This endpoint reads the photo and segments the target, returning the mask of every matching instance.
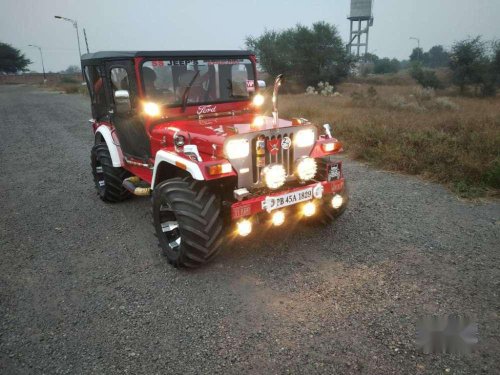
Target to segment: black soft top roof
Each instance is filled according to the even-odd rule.
[[[103,51],[85,54],[81,56],[82,63],[101,60],[107,60],[130,59],[136,57],[247,57],[254,54],[252,51],[236,50],[192,50],[190,51]]]

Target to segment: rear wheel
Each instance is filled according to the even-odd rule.
[[[189,177],[182,178],[172,178],[161,183],[154,188],[152,201],[153,207],[153,220],[160,247],[170,263],[176,267],[182,267],[195,268],[209,261],[218,253],[222,239],[222,231],[221,206],[220,199],[204,184]]]
[[[99,196],[103,201],[113,203],[122,201],[130,198],[132,194],[126,189],[122,185],[124,179],[131,176],[129,172],[122,168],[118,168],[113,166],[110,154],[106,143],[98,143],[92,148],[91,155],[91,163],[92,171],[97,192]]]

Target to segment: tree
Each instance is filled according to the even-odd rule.
[[[20,71],[24,71],[28,70],[27,66],[33,62],[28,59],[17,49],[8,44],[0,42],[0,73],[16,73]]]
[[[366,53],[363,57],[362,59],[366,62],[375,64],[376,62],[380,60],[380,58],[375,54],[370,53]]]
[[[439,45],[435,46],[434,46],[429,50],[428,55],[428,66],[432,68],[444,67],[448,66],[450,61],[450,57],[449,53],[445,50],[443,46]]]
[[[419,62],[424,64],[427,59],[428,55],[425,54],[422,48],[418,47],[419,48],[414,48],[411,55],[410,56],[410,61],[413,62]]]
[[[453,73],[453,82],[460,87],[460,92],[464,93],[467,85],[476,85],[476,87],[482,86],[484,94],[484,89],[489,90],[485,87],[491,78],[489,73],[491,65],[487,55],[487,47],[480,37],[479,37],[463,40],[455,43],[452,48],[452,52],[450,58],[450,67]]]
[[[397,73],[400,69],[400,62],[396,59],[383,58],[378,60],[374,63],[374,73],[377,74]]]
[[[309,27],[298,25],[280,32],[274,31],[265,31],[260,37],[247,37],[246,45],[255,51],[263,68],[273,76],[282,73],[303,86],[314,86],[320,81],[327,81],[331,83],[335,83],[347,76],[353,67],[355,58],[348,54],[335,26],[324,22],[318,22]]]
[[[497,75],[497,78],[500,79],[500,40],[498,40],[493,43],[493,68]],[[500,80],[499,83],[500,85]]]
[[[79,66],[75,65],[69,65],[67,69],[62,72],[65,74],[77,74],[81,72],[81,70]]]

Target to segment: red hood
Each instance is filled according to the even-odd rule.
[[[259,115],[253,114],[244,114],[236,116],[230,116],[188,120],[177,120],[156,125],[152,133],[153,138],[161,138],[165,137],[169,146],[174,133],[177,131],[186,138],[186,144],[195,144],[200,152],[211,155],[213,152],[212,144],[217,146],[217,154],[222,157],[222,147],[226,139],[231,136],[239,134],[244,134],[253,132],[257,133],[275,128],[272,117],[261,116],[265,123],[259,127],[251,125]],[[293,126],[292,122],[280,119],[277,126],[279,128],[285,128]]]

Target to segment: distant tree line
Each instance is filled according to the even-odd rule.
[[[414,49],[410,57],[411,65],[411,75],[421,86],[438,89],[443,86],[434,71],[428,68],[445,67],[449,67],[452,74],[452,83],[459,87],[460,93],[465,94],[468,87],[473,87],[476,93],[485,96],[492,96],[496,95],[497,90],[500,85],[500,41],[486,42],[480,36],[467,39],[455,43],[449,52],[440,46],[434,47],[425,54],[420,48]]]

